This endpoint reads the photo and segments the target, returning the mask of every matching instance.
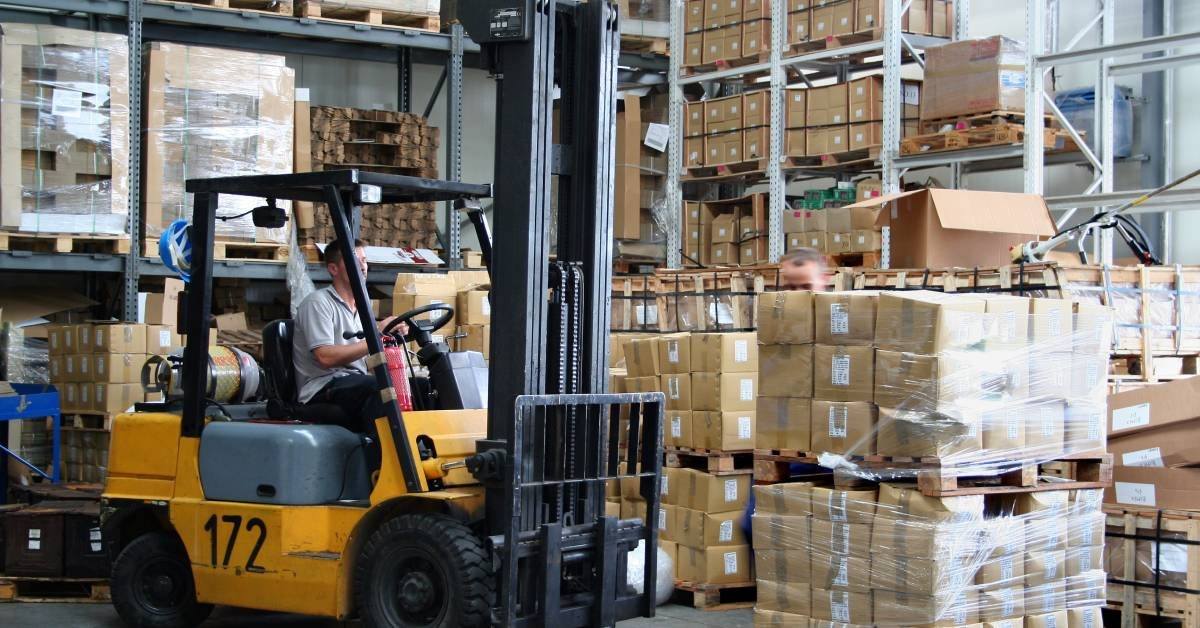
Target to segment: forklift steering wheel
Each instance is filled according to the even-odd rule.
[[[419,347],[432,342],[432,334],[442,328],[453,318],[454,310],[452,306],[441,303],[432,303],[404,313],[398,316],[387,326],[382,330],[382,334],[390,334],[402,322],[408,324],[409,332],[403,336],[405,341],[416,341]],[[435,311],[443,312],[430,320],[417,321],[412,319],[418,316]]]

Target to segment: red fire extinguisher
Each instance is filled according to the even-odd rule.
[[[397,401],[401,411],[413,411],[413,400],[410,385],[406,356],[406,349],[402,337],[398,338],[391,335],[384,335],[382,338],[390,377],[397,396]]]

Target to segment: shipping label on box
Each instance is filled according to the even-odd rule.
[[[814,398],[837,401],[873,401],[874,393],[874,349],[870,347],[842,346],[822,345],[818,344],[813,347],[813,372]]]
[[[752,450],[755,445],[755,411],[718,412],[692,412],[692,439],[695,447],[723,451]]]
[[[671,447],[695,447],[692,435],[692,412],[685,410],[668,410],[665,415],[664,436],[664,445]]]
[[[121,323],[119,324],[103,324],[95,326],[95,350],[104,353],[119,353],[146,354],[147,329],[145,325]]]
[[[491,309],[488,292],[484,290],[471,290],[458,292],[455,318],[459,324],[483,325],[490,324]]]
[[[692,400],[691,378],[689,373],[682,374],[670,374],[661,376],[661,389],[666,397],[665,406],[667,410],[691,410]]]
[[[877,417],[875,405],[864,402],[841,402],[813,400],[811,413],[812,419],[811,437],[813,452],[832,453],[843,455],[871,455],[875,453],[874,439]]]
[[[869,345],[873,343],[878,295],[876,291],[818,292],[814,298],[815,324],[815,339],[817,343],[845,345]]]

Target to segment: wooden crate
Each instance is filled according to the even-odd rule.
[[[615,332],[658,332],[657,280],[654,276],[640,275],[629,276],[613,276],[612,281],[610,324],[610,329]]]
[[[779,266],[774,264],[747,267],[671,270],[664,269],[656,270],[659,331],[751,331],[757,328],[756,313],[757,295],[763,292],[775,290],[779,284]]]
[[[1157,617],[1179,620],[1185,628],[1200,627],[1200,515],[1200,511],[1140,509],[1125,509],[1115,505],[1105,505],[1107,531],[1105,557],[1106,569],[1109,573],[1108,596],[1109,607],[1121,610],[1121,627],[1135,627],[1142,620]],[[1152,553],[1156,541],[1160,548],[1172,547],[1170,562],[1185,569],[1164,583],[1160,572],[1160,585],[1166,585],[1170,590],[1159,587],[1156,591],[1152,567],[1155,563]],[[1168,565],[1167,554],[1163,553],[1159,564]],[[1185,565],[1178,565],[1179,560],[1185,561]]]

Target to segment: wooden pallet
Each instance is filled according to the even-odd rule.
[[[250,11],[270,14],[291,16],[293,11],[293,4],[291,0],[154,0],[163,4],[181,6],[194,5],[234,11]]]
[[[756,600],[756,582],[747,582],[728,584],[711,584],[695,583],[683,580],[677,580],[672,601],[679,604],[684,604],[700,610],[709,611],[722,611],[753,607]]]
[[[817,464],[818,453],[793,450],[779,450],[755,449],[753,478],[756,483],[776,483],[788,480],[790,476],[790,468],[793,463],[800,463],[813,465]]]
[[[1107,594],[1109,607],[1121,613],[1120,624],[1123,628],[1137,626],[1155,619],[1177,619],[1184,628],[1197,628],[1200,624],[1200,593],[1162,590],[1156,591],[1152,572],[1146,573],[1151,563],[1154,538],[1160,538],[1160,547],[1171,546],[1186,555],[1186,569],[1182,582],[1161,583],[1200,592],[1200,511],[1140,509],[1129,509],[1107,504],[1104,508],[1107,531],[1105,564],[1110,566]],[[1141,536],[1147,539],[1133,539],[1126,536]],[[1171,544],[1171,539],[1184,542]],[[1144,551],[1138,556],[1138,548]]]
[[[213,258],[219,260],[244,260],[249,261],[287,263],[289,256],[288,246],[275,243],[265,243],[222,241],[213,242]],[[143,252],[146,257],[157,258],[159,254],[159,245],[157,240],[145,240]]]
[[[1112,454],[1088,452],[1080,454],[1062,455],[1054,461],[1072,461],[1074,477],[1055,482],[1040,481],[1039,463],[1029,463],[1005,465],[955,465],[933,457],[917,458],[906,457],[866,456],[856,463],[870,479],[884,481],[891,479],[910,480],[915,474],[919,490],[926,496],[936,497],[1006,493],[1016,493],[1071,489],[1104,488],[1112,483]],[[863,476],[838,468],[834,474],[835,484],[841,479],[843,483],[858,483]]]
[[[925,134],[933,134],[942,132],[946,130],[962,130],[1009,123],[1024,125],[1025,116],[1023,112],[998,110],[992,112],[963,116],[929,119],[920,121],[920,133]],[[1045,120],[1047,128],[1054,125],[1054,115],[1045,113]]]
[[[20,251],[66,253],[112,254],[121,255],[128,254],[131,248],[131,240],[128,236],[118,235],[68,234],[30,233],[0,231],[0,251]]]
[[[81,578],[45,578],[0,576],[0,602],[102,603],[107,603],[111,601],[110,587],[107,579]]]
[[[700,166],[690,166],[686,168],[686,175],[683,179],[688,181],[707,180],[737,176],[744,176],[765,172],[768,159],[756,159],[736,163]]]
[[[683,67],[683,76],[690,76],[762,63],[769,59],[769,54],[763,54],[753,55],[740,58],[721,60],[711,63]],[[765,75],[765,73],[757,73],[744,76],[744,80],[749,80],[758,75]]]
[[[395,27],[434,32],[440,31],[440,18],[436,15],[385,10],[376,8],[358,8],[346,5],[342,2],[326,3],[315,0],[299,0],[295,6],[295,15],[299,17],[365,24],[378,27]]]
[[[1023,143],[1025,136],[1025,126],[1008,122],[908,137],[901,140],[901,155],[910,155]],[[1044,144],[1047,150],[1066,150],[1066,142],[1061,138],[1068,137],[1065,132],[1053,129],[1044,129]]]
[[[723,451],[698,448],[666,448],[664,466],[676,468],[690,468],[706,472],[713,475],[732,475],[752,473],[754,454],[752,450],[736,451]]]

